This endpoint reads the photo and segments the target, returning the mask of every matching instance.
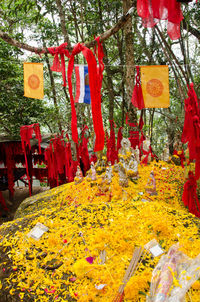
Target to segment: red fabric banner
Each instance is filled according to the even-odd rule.
[[[107,161],[110,162],[111,162],[112,166],[115,162],[116,159],[117,161],[117,156],[115,140],[114,123],[114,121],[112,120],[110,120],[110,136],[107,141]]]
[[[62,72],[63,82],[63,86],[66,87],[66,78],[65,61],[64,56],[70,57],[69,51],[66,49],[67,45],[67,43],[64,43],[57,47],[54,47],[48,48],[49,53],[53,55],[54,57],[53,66],[52,64],[51,70],[54,71],[58,72]],[[61,65],[59,59],[59,58],[59,54],[61,59]]]
[[[91,98],[91,105],[93,121],[93,124],[96,137],[94,149],[94,152],[103,150],[104,146],[104,133],[102,116],[101,109],[101,76],[100,79],[98,74],[97,67],[97,63],[95,58],[91,50],[85,47],[84,46],[83,54],[88,64],[89,77],[89,81]]]
[[[98,151],[103,150],[104,144],[104,136],[103,123],[101,111],[101,91],[102,73],[103,71],[101,66],[98,72],[97,63],[94,55],[90,49],[79,43],[74,46],[74,48],[70,57],[68,68],[68,81],[70,97],[71,102],[72,118],[71,124],[72,132],[72,138],[74,142],[78,143],[77,120],[73,94],[72,93],[72,85],[71,78],[73,70],[74,62],[74,56],[82,51],[83,54],[88,64],[89,80],[91,99],[91,105],[94,129],[96,136],[94,151]],[[100,50],[99,58],[101,63],[102,58],[101,57],[102,55]]]
[[[88,148],[88,143],[89,139],[90,138],[86,137],[86,133],[88,129],[89,128],[85,125],[83,128],[81,138],[81,142],[79,146],[79,155],[81,159],[83,164],[84,175],[84,177],[86,173],[90,168],[90,162]]]
[[[156,0],[148,0],[150,1],[142,0],[137,0],[137,11],[139,16],[142,17],[143,21],[143,26],[146,27],[152,27],[156,25],[159,21],[160,20],[168,20],[167,32],[168,32],[169,37],[173,40],[179,39],[180,37],[180,23],[183,18],[182,12],[181,9],[181,5],[175,0],[164,0],[160,1]]]
[[[141,109],[145,108],[143,96],[141,84],[140,73],[139,66],[136,66],[136,70],[137,72],[135,80],[136,82],[134,87],[131,101],[134,107],[135,107],[141,110]]]
[[[137,145],[138,147],[139,143],[139,131],[130,131],[132,130],[129,131],[130,135],[129,140],[131,143],[131,147],[135,149]]]
[[[196,179],[192,171],[189,171],[188,175],[188,179],[184,185],[184,189],[183,193],[182,198],[183,201],[185,206],[188,207],[189,212],[193,214],[198,217],[200,217],[200,205],[197,194],[196,189],[197,191],[197,184]]]
[[[22,126],[20,128],[20,132],[22,147],[23,152],[24,152],[26,168],[27,177],[29,185],[29,194],[31,197],[31,185],[29,171],[28,163],[27,158],[27,146],[29,151],[31,150],[30,139],[32,138],[33,132],[34,130],[36,137],[37,140],[38,138],[39,152],[40,154],[41,152],[41,146],[40,144],[42,140],[40,130],[39,124],[37,123],[34,124]]]
[[[190,160],[196,160],[195,173],[196,179],[200,179],[200,116],[199,101],[195,92],[194,89],[193,83],[191,83],[189,88],[188,86],[188,97],[185,101],[185,107],[184,105],[185,113],[185,117],[184,124],[181,141],[184,143],[188,143],[189,152],[189,156]]]

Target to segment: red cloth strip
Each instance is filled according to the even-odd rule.
[[[29,171],[28,166],[27,155],[26,150],[28,145],[29,152],[31,149],[30,140],[32,137],[33,131],[35,132],[36,138],[37,140],[38,138],[39,152],[40,154],[41,152],[41,148],[40,144],[42,140],[40,130],[39,123],[36,123],[34,124],[22,126],[20,128],[20,132],[22,147],[24,154],[25,158],[26,170],[29,186],[29,194],[31,197],[31,185]]]
[[[54,57],[53,66],[52,64],[51,70],[54,71],[58,72],[62,72],[63,82],[63,86],[66,87],[66,78],[65,61],[64,56],[70,57],[69,51],[66,49],[67,45],[67,43],[64,43],[57,47],[54,47],[48,48],[49,53],[53,55]],[[59,59],[59,58],[59,54],[61,59],[61,65]]]
[[[146,27],[152,27],[160,21],[158,20],[168,20],[167,32],[171,39],[174,40],[180,38],[180,23],[183,18],[183,17],[180,4],[175,0],[164,0],[160,1],[156,0],[137,0],[137,11],[139,16],[142,17],[143,21],[143,26]]]
[[[139,66],[136,66],[136,69],[137,73],[135,79],[136,82],[134,87],[132,96],[131,101],[134,107],[135,107],[141,110],[141,109],[145,108],[143,96],[141,85],[140,72]]]
[[[200,217],[200,205],[197,194],[196,189],[197,191],[197,184],[196,179],[192,171],[189,171],[188,175],[188,179],[184,185],[184,189],[183,193],[182,198],[183,201],[185,206],[188,207],[189,212],[193,214],[198,217]]]
[[[77,66],[75,66],[76,83],[76,90],[75,103],[78,103],[79,102],[80,92],[80,78],[79,67]]]
[[[72,89],[72,81],[71,79],[73,71],[74,63],[74,56],[79,53],[83,50],[84,46],[79,43],[75,45],[71,54],[68,65],[68,71],[67,75],[68,79],[68,87],[70,96],[71,106],[71,124],[72,138],[75,143],[78,143],[78,139],[77,122],[76,110],[75,108],[74,99]]]
[[[100,72],[98,72],[97,67],[97,63],[94,55],[92,51],[83,45],[79,43],[75,45],[70,58],[68,66],[68,83],[70,96],[71,106],[72,117],[71,124],[72,134],[72,138],[75,143],[78,143],[77,120],[76,112],[74,103],[74,99],[72,91],[72,83],[71,79],[74,65],[74,56],[82,51],[83,54],[88,64],[89,81],[91,98],[91,105],[94,129],[96,137],[94,149],[95,153],[97,151],[103,150],[104,146],[104,133],[102,116],[101,109],[101,92],[102,66]]]
[[[94,152],[98,151],[103,150],[104,146],[104,133],[102,116],[101,109],[101,93],[100,89],[101,83],[100,85],[101,78],[99,78],[97,68],[97,63],[95,58],[94,55],[91,50],[85,47],[84,48],[82,52],[88,64],[89,77],[89,81],[91,98],[91,105],[93,121],[93,124],[96,137],[94,149]]]

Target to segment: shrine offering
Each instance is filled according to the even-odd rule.
[[[0,260],[1,276],[1,292],[5,293],[10,297],[14,295],[24,299],[35,299],[39,301],[60,300],[85,302],[114,301],[126,301],[145,302],[147,298],[154,302],[158,300],[161,295],[168,301],[175,301],[176,294],[190,302],[189,297],[195,302],[199,301],[200,287],[199,252],[200,248],[199,233],[199,220],[194,215],[189,213],[181,199],[183,185],[185,181],[183,168],[170,163],[153,161],[146,165],[137,164],[139,178],[133,181],[128,174],[130,163],[135,160],[127,142],[123,141],[118,167],[115,171],[110,164],[102,174],[97,174],[94,181],[83,178],[78,165],[77,172],[77,181],[63,185],[43,194],[40,203],[34,208],[34,203],[30,205],[17,221],[11,222],[0,227],[0,251],[3,261]],[[150,173],[152,184],[148,185],[157,195],[145,189]],[[104,164],[104,157],[102,157],[100,161]],[[17,230],[10,233],[11,228]],[[30,237],[30,231],[34,238]]]

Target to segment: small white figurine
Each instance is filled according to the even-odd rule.
[[[77,184],[78,184],[82,182],[83,180],[83,176],[82,172],[79,165],[78,167],[77,165],[77,169],[76,174],[74,180],[76,185]]]

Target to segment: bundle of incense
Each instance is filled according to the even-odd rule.
[[[114,302],[121,302],[123,301],[124,293],[124,289],[127,283],[134,274],[137,269],[138,265],[138,263],[142,255],[144,250],[143,251],[142,247],[136,247],[135,249],[130,263],[129,266],[125,272],[125,274],[122,283],[119,288],[118,291],[118,292],[113,301]]]

